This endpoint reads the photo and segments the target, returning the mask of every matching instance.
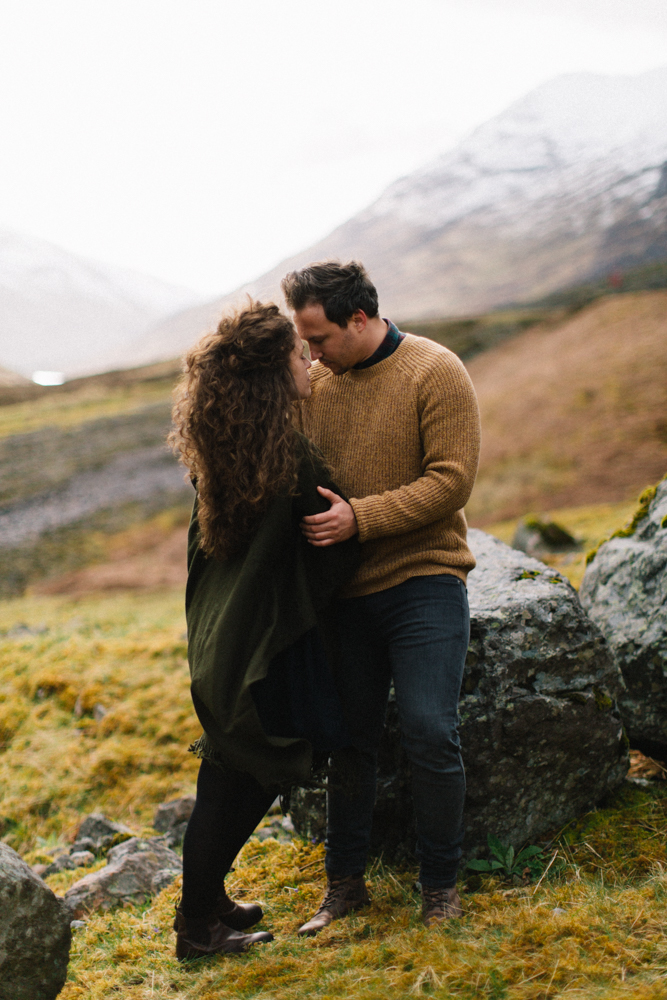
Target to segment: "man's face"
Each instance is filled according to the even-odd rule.
[[[294,320],[299,336],[308,343],[312,361],[318,361],[335,375],[342,375],[363,359],[363,350],[360,341],[359,324],[356,313],[344,328],[327,320],[322,304],[309,304],[294,313]]]

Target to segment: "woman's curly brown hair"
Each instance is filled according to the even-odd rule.
[[[245,545],[272,498],[281,493],[292,494],[296,486],[295,432],[291,422],[291,410],[296,391],[288,360],[295,344],[295,327],[276,305],[251,301],[247,307],[221,320],[216,332],[203,338],[186,356],[184,375],[176,390],[172,414],[174,426],[168,441],[197,483],[200,544],[206,555],[227,559]]]

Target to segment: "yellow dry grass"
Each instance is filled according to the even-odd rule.
[[[181,591],[140,599],[130,593],[103,600],[68,601],[55,598],[27,598],[0,603],[0,631],[5,633],[0,648],[0,802],[0,835],[11,845],[25,850],[73,834],[82,813],[102,809],[138,828],[150,822],[154,805],[170,796],[191,790],[197,763],[187,752],[188,741],[200,733],[190,705]]]

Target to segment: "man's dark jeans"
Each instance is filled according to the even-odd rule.
[[[340,643],[339,688],[354,749],[333,753],[334,765],[341,774],[353,774],[352,792],[332,782],[328,796],[328,825],[326,845],[326,869],[330,878],[360,873],[365,869],[376,790],[377,750],[384,722],[390,684],[393,679],[401,730],[401,740],[412,766],[412,788],[418,835],[417,851],[422,885],[440,888],[454,886],[461,852],[465,779],[457,731],[459,694],[469,637],[469,613],[466,588],[460,578],[447,574],[411,578],[396,586],[364,597],[340,600],[336,608]]]

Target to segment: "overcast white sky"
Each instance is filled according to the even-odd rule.
[[[563,72],[638,73],[667,63],[667,0],[335,0],[16,0],[0,0],[0,224],[50,240],[81,254],[150,273],[211,296],[228,291],[314,241],[371,201],[390,181],[428,159],[541,82]]]

